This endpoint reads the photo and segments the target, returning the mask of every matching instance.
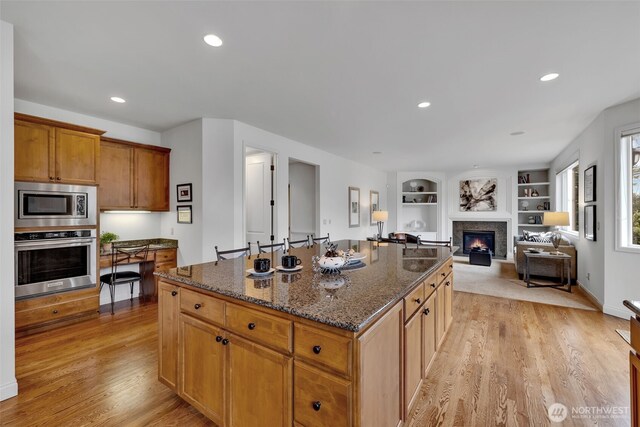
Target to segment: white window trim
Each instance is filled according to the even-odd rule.
[[[615,206],[615,250],[619,252],[640,253],[640,245],[628,244],[623,244],[622,241],[627,239],[622,234],[628,230],[628,225],[624,224],[628,220],[625,210],[626,206],[622,206],[624,198],[620,196],[623,189],[622,177],[621,150],[621,139],[624,134],[640,132],[640,123],[636,123],[620,127],[615,129],[614,133],[615,177],[615,197],[616,201]]]
[[[558,185],[562,183],[562,179],[561,174],[574,167],[579,164],[579,154],[576,153],[574,160],[570,161],[566,166],[559,170],[556,174],[556,189],[555,194],[556,210],[562,210],[564,204],[562,198],[564,194],[564,185]],[[561,234],[578,239],[579,239],[580,235],[580,230],[574,230],[562,228],[558,230]],[[580,203],[578,199],[578,206],[580,206]]]

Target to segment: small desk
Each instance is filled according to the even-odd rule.
[[[525,259],[525,279],[528,288],[537,287],[550,287],[571,293],[571,256],[563,253],[558,254],[558,255],[547,252],[533,253],[525,251],[524,253]],[[533,259],[535,263],[535,259],[549,259],[562,262],[562,265],[559,285],[544,285],[531,282],[530,271],[530,264]],[[565,269],[567,279],[566,288],[564,287],[565,273]]]

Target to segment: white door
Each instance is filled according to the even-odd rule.
[[[255,244],[258,240],[263,244],[269,244],[272,231],[272,211],[271,207],[272,193],[271,172],[272,158],[272,154],[263,152],[246,156],[246,237],[247,241],[252,243],[253,250],[256,248]]]

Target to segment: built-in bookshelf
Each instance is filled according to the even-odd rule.
[[[399,182],[400,195],[399,212],[398,218],[399,222],[398,227],[398,231],[404,231],[417,234],[424,233],[420,236],[424,238],[433,238],[437,230],[438,222],[437,218],[439,202],[438,197],[438,186],[436,182],[422,178],[414,178]],[[433,236],[426,233],[433,233]]]
[[[532,229],[532,231],[543,231],[549,228],[543,225],[543,217],[544,213],[552,210],[550,194],[550,184],[549,169],[534,169],[530,170],[518,170],[517,200],[518,233],[521,235],[523,230]]]

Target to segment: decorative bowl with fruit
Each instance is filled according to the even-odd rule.
[[[338,274],[343,266],[348,263],[350,258],[354,252],[352,249],[345,252],[337,249],[337,243],[329,243],[325,246],[326,250],[325,255],[318,257],[313,257],[314,266],[318,267],[313,270],[325,274]]]

